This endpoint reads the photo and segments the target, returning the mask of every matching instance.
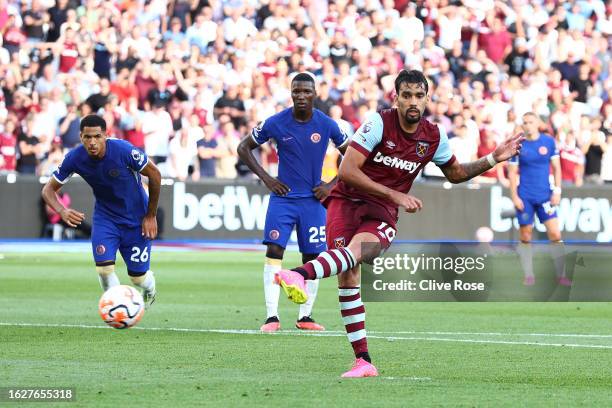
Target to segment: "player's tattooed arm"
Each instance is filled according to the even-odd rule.
[[[452,183],[461,183],[479,175],[492,168],[485,156],[477,160],[467,163],[460,163],[455,160],[452,164],[442,168],[442,170],[447,179]]]
[[[288,186],[276,178],[272,177],[258,162],[253,155],[252,151],[259,146],[251,136],[245,136],[240,143],[237,149],[239,158],[248,166],[251,171],[259,177],[269,190],[281,196],[286,195],[290,190]]]
[[[519,153],[521,148],[521,144],[525,137],[521,134],[509,138],[499,145],[494,152],[475,161],[461,164],[456,161],[449,165],[441,169],[448,180],[453,183],[460,183],[471,179],[481,174],[490,169],[497,163],[505,161]]]

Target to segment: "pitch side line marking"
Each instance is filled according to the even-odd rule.
[[[400,340],[454,342],[485,344],[528,345],[559,347],[584,348],[612,349],[612,345],[605,345],[549,343],[514,341],[492,340],[462,339],[431,337],[408,337],[368,335],[369,338],[386,340],[391,341]],[[264,335],[259,330],[247,329],[200,329],[178,328],[138,327],[132,328],[137,330],[160,331],[190,332],[195,333],[210,333]],[[0,322],[0,326],[37,327],[76,328],[113,330],[109,327],[105,326],[84,325],[58,324],[20,323],[12,323]],[[280,331],[271,335],[294,335],[328,337],[344,337],[346,333],[331,332],[307,333],[292,331]]]

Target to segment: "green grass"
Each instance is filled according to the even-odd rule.
[[[314,316],[328,328],[329,337],[299,336],[292,328],[298,308],[282,298],[280,312],[285,333],[278,335],[215,333],[208,329],[258,329],[265,314],[261,274],[263,254],[230,252],[190,253],[156,253],[153,258],[160,298],[135,329],[123,331],[80,327],[57,327],[53,324],[103,326],[96,309],[100,291],[89,254],[6,254],[0,261],[0,323],[31,323],[49,326],[0,326],[0,387],[74,387],[78,398],[68,406],[317,406],[367,407],[376,406],[609,406],[612,402],[612,337],[583,337],[533,336],[526,333],[557,334],[611,334],[612,305],[603,303],[367,303],[370,352],[382,376],[374,379],[343,380],[338,377],[352,362],[352,352],[344,335],[338,310],[334,279],[322,281]],[[124,265],[117,265],[122,282],[128,282]],[[202,331],[150,330],[146,328],[184,328]],[[287,266],[297,263],[296,255],[287,256]],[[574,344],[561,347],[529,344]],[[586,345],[609,347],[587,349]]]

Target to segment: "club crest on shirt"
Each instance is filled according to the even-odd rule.
[[[117,178],[120,174],[120,171],[117,169],[113,169],[109,170],[109,176],[113,178]]]
[[[389,140],[385,141],[385,144],[387,148],[391,150],[395,148],[396,146],[397,145],[393,142]]]
[[[548,149],[544,146],[540,146],[538,149],[539,154],[542,155],[546,155],[548,153]]]
[[[336,237],[338,238],[334,238],[334,247],[337,248],[341,248],[345,247],[345,238],[343,237]]]
[[[269,238],[272,240],[276,240],[280,237],[280,233],[279,231],[274,229],[269,232]]]
[[[313,133],[310,138],[313,143],[318,143],[321,139],[321,135],[318,133]]]
[[[96,254],[101,255],[103,255],[106,251],[106,249],[104,245],[100,244],[96,246]]]
[[[429,143],[420,141],[418,141],[416,145],[416,152],[417,156],[421,158],[425,156],[427,153],[429,147]]]

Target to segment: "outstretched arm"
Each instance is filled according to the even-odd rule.
[[[161,175],[158,169],[154,163],[149,160],[145,167],[139,172],[143,175],[148,178],[148,182],[149,200],[147,212],[142,223],[142,234],[150,239],[154,239],[157,235],[158,227],[156,217],[159,198],[161,185]]]
[[[456,161],[450,165],[442,168],[443,173],[451,183],[461,183],[471,179],[479,175],[492,168],[497,163],[505,161],[517,154],[520,150],[522,141],[525,139],[522,134],[508,138],[492,153],[475,161],[467,163],[459,163]]]
[[[251,152],[259,146],[252,137],[249,135],[242,139],[237,149],[239,158],[248,166],[250,170],[260,178],[268,188],[268,189],[276,194],[283,196],[287,194],[290,190],[288,186],[279,180],[271,176],[257,161]]]
[[[70,208],[66,208],[57,198],[57,193],[62,187],[62,185],[52,176],[42,189],[42,196],[47,205],[48,205],[59,214],[64,222],[71,227],[77,227],[84,219],[84,214]]]

